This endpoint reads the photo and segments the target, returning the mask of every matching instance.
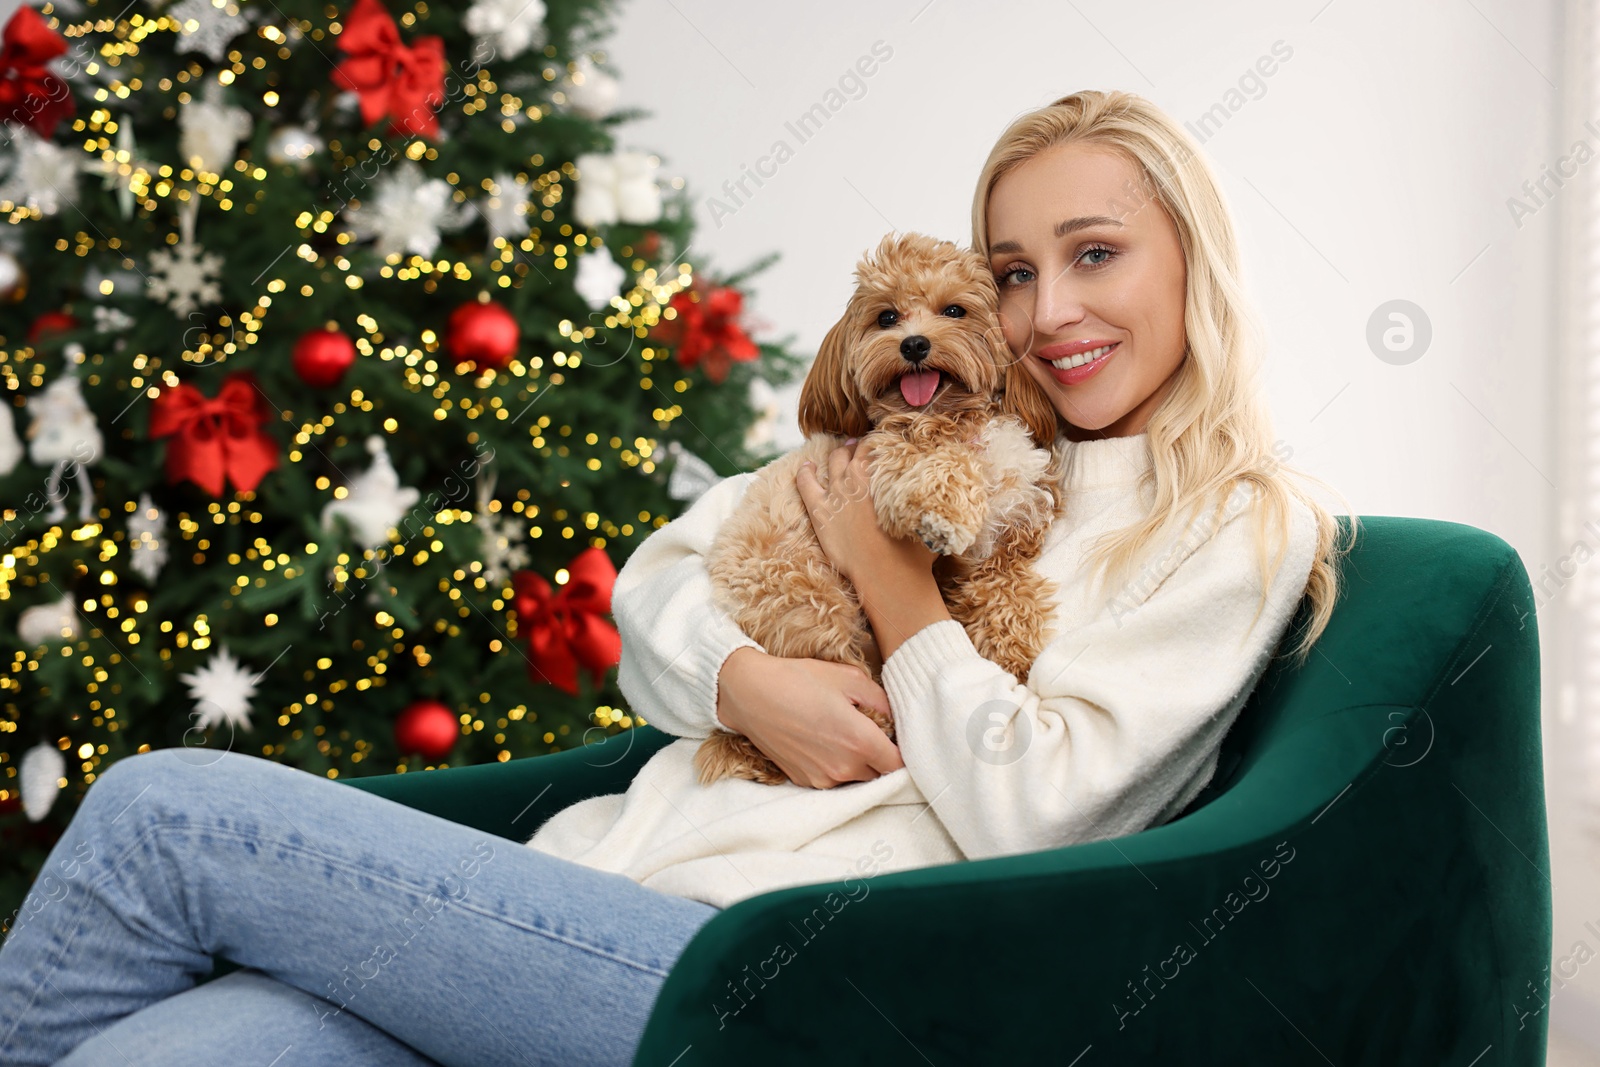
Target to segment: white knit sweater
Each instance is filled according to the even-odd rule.
[[[554,814],[525,843],[531,848],[628,877],[654,889],[724,907],[746,897],[793,885],[859,879],[880,873],[1044,849],[1134,833],[1174,817],[1211,779],[1222,739],[1264,669],[1303,594],[1317,536],[1311,511],[1295,500],[1289,547],[1253,629],[1260,594],[1251,508],[1232,508],[1216,532],[1199,520],[1106,605],[1094,605],[1084,549],[1100,534],[1129,523],[1150,507],[1136,491],[1136,477],[1151,465],[1148,434],[1076,443],[1057,438],[1066,500],[1035,565],[1058,584],[1054,638],[1033,665],[1027,685],[978,653],[957,621],[927,625],[900,645],[881,670],[905,767],[872,780],[822,789],[727,779],[700,786],[691,761],[701,739],[723,726],[715,716],[718,671],[731,651],[754,643],[714,604],[703,556],[756,473],[725,478],[638,546],[617,576],[612,609],[623,640],[618,683],[636,713],[677,739],[652,756],[623,793],[588,797]]]

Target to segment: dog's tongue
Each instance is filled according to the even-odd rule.
[[[921,407],[930,401],[939,383],[939,371],[934,370],[906,372],[899,381],[900,390],[908,403],[914,407]]]

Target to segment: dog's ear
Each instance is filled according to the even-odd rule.
[[[846,313],[826,334],[801,389],[798,407],[798,426],[805,437],[819,432],[843,436],[863,437],[872,427],[856,395],[849,373],[848,356],[852,304]]]
[[[1022,357],[1014,356],[1005,341],[999,326],[988,332],[991,340],[997,347],[996,358],[1004,369],[1003,393],[1000,406],[1002,411],[1019,419],[1028,430],[1036,447],[1049,449],[1057,436],[1061,419],[1059,414],[1022,365]]]

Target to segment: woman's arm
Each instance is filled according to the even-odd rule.
[[[1129,608],[1126,597],[1087,620],[1058,619],[1059,632],[1033,665],[1027,685],[977,652],[958,621],[938,621],[914,633],[886,660],[881,677],[894,711],[900,752],[913,779],[967,858],[1015,854],[1138,832],[1173,814],[1214,773],[1217,750],[1301,600],[1315,550],[1316,528],[1310,510],[1294,500],[1289,545],[1260,617],[1251,625],[1260,598],[1251,508],[1245,508],[1179,563],[1143,602]]]
[[[726,727],[717,717],[719,671],[733,650],[744,647],[766,651],[715,604],[705,558],[723,521],[735,510],[757,471],[728,477],[707,490],[680,516],[652,532],[632,553],[617,575],[612,597],[612,613],[622,640],[617,682],[630,706],[656,727],[674,736],[701,738]]]
[[[701,496],[683,514],[646,538],[619,571],[613,592],[612,611],[622,638],[618,680],[628,703],[652,724],[676,737],[705,738],[716,728],[744,734],[799,784],[819,789],[873,777],[904,766],[894,745],[858,708],[868,705],[889,714],[888,694],[862,670],[841,663],[771,656],[715,604],[704,558],[724,521],[735,510],[758,471],[724,479]]]

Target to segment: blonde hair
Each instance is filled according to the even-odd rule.
[[[1337,518],[1289,478],[1290,473],[1327,487],[1324,481],[1283,465],[1278,456],[1268,411],[1255,379],[1265,347],[1263,331],[1243,287],[1235,231],[1213,172],[1185,131],[1157,107],[1135,93],[1085,90],[1061,98],[1014,120],[999,137],[980,174],[973,203],[973,249],[988,259],[987,207],[994,185],[1003,175],[1048,148],[1069,143],[1091,144],[1118,152],[1138,170],[1142,188],[1128,191],[1137,201],[1154,200],[1174,223],[1183,248],[1187,273],[1184,319],[1186,352],[1171,389],[1146,425],[1154,463],[1140,483],[1155,489],[1152,511],[1143,519],[1112,533],[1090,551],[1105,588],[1114,573],[1123,587],[1137,559],[1163,539],[1161,535],[1215,501],[1212,528],[1234,490],[1254,487],[1257,502],[1255,522],[1263,604],[1287,547],[1291,496],[1302,501],[1317,519],[1317,548],[1304,594],[1311,602],[1309,622],[1295,651],[1301,666],[1330,619],[1339,589],[1338,560],[1354,546],[1359,520],[1351,513],[1348,537],[1341,545]],[[1027,374],[1016,374],[1007,383],[1018,392],[1006,401],[1031,426],[1058,426],[1064,420]],[[1266,538],[1269,523],[1277,549],[1270,564]]]

